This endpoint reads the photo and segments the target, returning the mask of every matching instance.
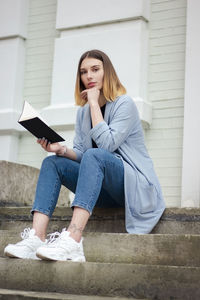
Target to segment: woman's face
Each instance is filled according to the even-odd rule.
[[[103,86],[103,82],[104,72],[103,65],[102,61],[99,60],[94,58],[85,58],[82,62],[80,68],[80,74],[81,80],[86,89],[89,89],[95,87],[100,90],[101,90]]]

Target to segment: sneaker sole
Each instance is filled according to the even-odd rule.
[[[8,252],[4,252],[4,255],[11,258],[21,258],[19,257],[14,255]]]
[[[6,251],[5,253],[4,251],[4,255],[10,258],[25,259],[39,260],[39,259],[36,255],[35,257],[33,253],[33,256],[28,258],[26,257],[22,257],[18,256]]]
[[[84,258],[81,257],[73,259],[72,258],[70,259],[64,259],[60,260],[62,259],[57,259],[50,257],[45,256],[39,253],[37,253],[36,256],[41,259],[43,260],[50,261],[66,261],[81,262],[86,262],[85,256]]]

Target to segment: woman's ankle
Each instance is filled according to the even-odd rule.
[[[46,234],[44,233],[38,232],[36,229],[35,231],[35,235],[43,242],[45,242],[46,238]],[[34,228],[33,227],[33,229],[34,229]]]
[[[77,242],[79,243],[81,241],[82,235],[82,230],[83,232],[82,228],[79,228],[75,225],[77,224],[70,224],[70,225],[67,230],[70,234],[69,236]]]
[[[81,239],[82,235],[80,235],[74,234],[70,232],[70,235],[68,235],[78,243],[82,240]]]

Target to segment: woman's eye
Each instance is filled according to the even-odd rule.
[[[81,76],[82,75],[86,73],[86,71],[80,71]]]
[[[96,72],[100,69],[96,68],[92,70],[94,71],[95,72]]]

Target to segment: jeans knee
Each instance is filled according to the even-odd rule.
[[[104,149],[100,148],[91,148],[87,150],[86,151],[83,155],[84,158],[86,158],[93,159],[91,158],[99,159],[101,158],[108,153],[108,151]]]
[[[46,156],[48,157],[44,158],[43,162],[46,163],[54,161],[56,157],[56,155],[49,155],[51,156]]]
[[[55,155],[50,155],[52,156],[48,156],[45,158],[44,159],[42,163],[42,167],[52,165],[52,162],[54,164],[56,160],[57,156]]]

